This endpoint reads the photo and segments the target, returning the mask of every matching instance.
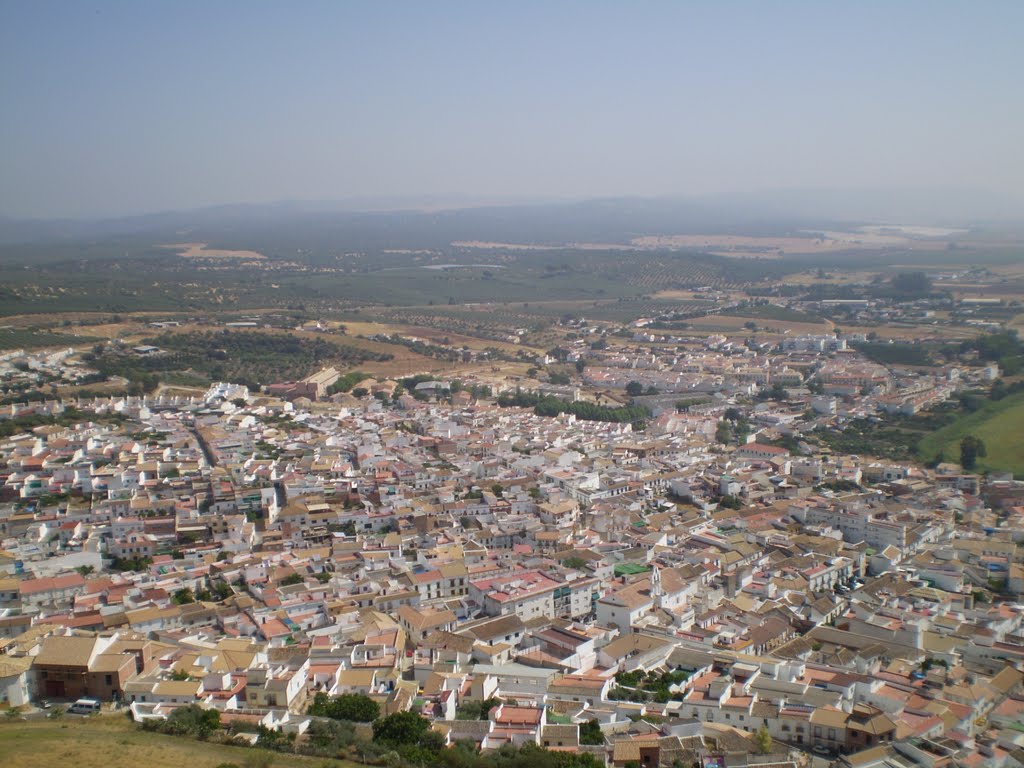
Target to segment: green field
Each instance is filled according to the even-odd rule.
[[[95,337],[75,335],[34,329],[0,328],[0,350],[19,349],[31,349],[47,347],[65,347],[86,344],[101,340]]]
[[[1020,392],[990,403],[974,412],[963,416],[947,426],[923,438],[918,445],[919,454],[924,461],[933,460],[941,451],[947,461],[957,462],[959,458],[959,442],[962,437],[972,434],[978,437],[986,444],[987,456],[978,460],[977,471],[1011,471],[1019,478],[1024,477],[1024,392]]]
[[[744,306],[728,311],[731,316],[787,322],[824,323],[824,318],[817,315],[795,310],[775,304],[770,304]]]
[[[177,737],[142,731],[120,714],[85,718],[69,716],[59,721],[47,720],[24,722],[0,717],[0,764],[7,768],[37,768],[41,766],[73,766],[77,768],[136,768],[141,765],[151,768],[211,768],[226,764],[241,766],[331,766],[335,768],[350,768],[356,764],[332,759],[303,757],[290,754],[276,754],[262,750],[202,742],[185,737]]]

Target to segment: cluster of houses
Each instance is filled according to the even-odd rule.
[[[1024,607],[1018,603],[1024,588],[1024,482],[820,453],[802,442],[802,422],[841,418],[770,401],[748,410],[750,442],[723,446],[714,437],[730,399],[659,413],[642,433],[625,424],[544,417],[489,401],[367,398],[325,403],[254,396],[242,388],[218,384],[203,397],[114,398],[20,406],[9,415],[46,414],[52,422],[0,440],[0,705],[23,708],[88,696],[130,707],[138,719],[161,717],[186,703],[217,708],[225,718],[303,733],[312,696],[361,693],[378,701],[383,712],[417,711],[450,743],[469,739],[485,749],[520,743],[592,752],[613,765],[670,766],[730,753],[783,766],[819,753],[859,767],[973,765],[1024,766]],[[482,720],[459,715],[486,703]]]

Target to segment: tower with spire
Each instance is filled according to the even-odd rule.
[[[658,565],[654,564],[650,578],[650,596],[656,600],[661,598],[663,594],[661,580],[660,569]]]

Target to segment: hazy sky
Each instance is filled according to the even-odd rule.
[[[453,198],[697,195],[799,187],[944,187],[988,190],[1024,208],[1024,1],[866,1],[636,2],[464,2],[148,0],[0,0],[0,214],[19,216],[109,215],[233,202],[422,195]]]

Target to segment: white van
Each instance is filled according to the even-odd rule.
[[[90,698],[82,698],[75,701],[67,710],[69,714],[80,714],[87,715],[100,712],[102,703],[98,700]]]

